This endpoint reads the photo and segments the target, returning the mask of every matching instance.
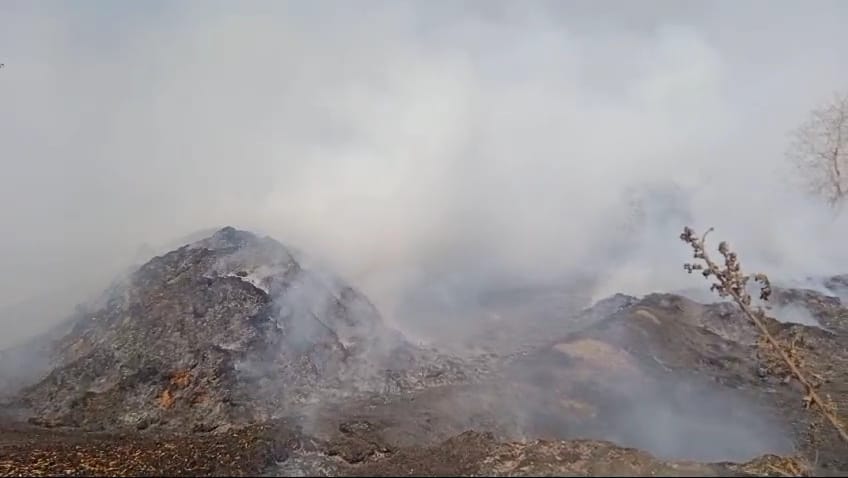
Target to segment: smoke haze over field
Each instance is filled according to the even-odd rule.
[[[144,252],[201,229],[227,224],[268,234],[324,260],[365,291],[388,317],[399,315],[410,294],[432,284],[451,285],[443,294],[462,296],[483,287],[552,281],[589,268],[602,275],[594,296],[615,292],[640,293],[689,285],[680,265],[689,252],[677,237],[685,220],[700,230],[712,226],[740,252],[744,266],[782,276],[847,272],[846,217],[835,220],[826,208],[795,195],[783,157],[788,133],[815,107],[848,84],[848,2],[650,2],[340,2],[11,2],[0,3],[0,165],[0,268],[0,309],[37,297],[91,292]],[[24,324],[0,315],[6,340],[29,332],[36,320]],[[627,206],[632,190],[643,200],[644,226],[632,233],[633,210]]]

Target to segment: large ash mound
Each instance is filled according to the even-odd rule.
[[[386,385],[386,367],[391,364],[393,381],[412,387],[428,382],[449,381],[459,373],[451,362],[412,347],[396,332],[386,327],[376,309],[362,294],[338,278],[307,267],[279,242],[227,227],[206,238],[150,260],[121,283],[115,285],[89,310],[80,310],[65,326],[71,329],[44,340],[52,352],[48,374],[21,392],[19,402],[32,413],[31,422],[53,426],[72,426],[94,429],[163,427],[180,429],[209,430],[267,419],[292,407],[318,398],[327,400],[360,392],[379,391]]]

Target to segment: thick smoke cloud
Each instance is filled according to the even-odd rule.
[[[444,301],[459,301],[487,287],[558,280],[579,270],[600,276],[594,295],[681,287],[686,247],[676,239],[683,217],[700,229],[710,226],[736,245],[747,265],[784,276],[846,271],[845,219],[835,221],[826,209],[795,194],[781,160],[788,133],[811,108],[846,86],[847,4],[840,2],[536,2],[147,2],[137,4],[90,2],[5,2],[0,7],[0,156],[0,252],[0,307],[18,307],[22,301],[53,301],[56,311],[97,288],[145,254],[197,230],[228,224],[267,233],[324,260],[366,291],[386,315],[397,319],[412,296],[437,284],[454,284]],[[22,322],[14,313],[1,317],[5,341],[33,332],[53,311]],[[639,223],[629,205],[631,190],[641,197],[645,220]],[[682,211],[668,210],[668,192],[685,207]]]

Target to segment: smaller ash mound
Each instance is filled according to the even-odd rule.
[[[307,267],[279,242],[227,227],[207,238],[152,259],[105,293],[99,303],[79,312],[60,330],[36,344],[52,352],[45,376],[21,391],[16,404],[27,409],[31,422],[42,425],[80,427],[93,430],[161,428],[207,432],[265,420],[321,397],[324,401],[374,391],[383,391],[389,382],[396,388],[413,388],[462,378],[458,363],[409,345],[399,333],[385,326],[377,310],[361,293],[332,275]],[[33,344],[5,353],[11,357],[33,348]]]
[[[743,461],[764,453],[791,453],[793,449],[818,457],[819,466],[842,470],[846,467],[843,443],[829,425],[818,423],[818,414],[802,407],[803,390],[791,379],[770,369],[758,345],[758,331],[732,302],[701,304],[675,294],[650,294],[640,299],[623,297],[601,303],[582,314],[584,328],[512,363],[512,376],[525,385],[525,402],[538,394],[548,406],[536,406],[530,417],[537,434],[552,438],[596,438],[642,449],[665,458]],[[807,369],[821,378],[820,393],[833,398],[838,410],[845,410],[848,384],[845,324],[848,311],[837,298],[802,289],[775,289],[773,311],[777,317],[790,317],[784,310],[803,309],[823,325],[812,326],[769,318],[765,321],[773,337],[792,345]]]

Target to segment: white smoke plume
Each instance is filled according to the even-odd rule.
[[[0,7],[0,167],[0,268],[0,307],[57,295],[71,286],[93,292],[132,260],[192,231],[227,224],[266,233],[319,257],[365,291],[387,317],[400,322],[417,292],[452,282],[446,302],[460,302],[489,287],[551,282],[583,270],[601,276],[592,296],[616,292],[641,293],[686,285],[680,265],[688,250],[676,239],[684,219],[699,230],[714,225],[751,267],[779,276],[844,272],[846,219],[835,220],[825,208],[796,194],[782,159],[788,134],[811,109],[847,85],[845,2],[782,2],[511,2],[470,0],[446,3],[419,1],[222,2],[68,3],[5,2]],[[5,340],[12,341],[53,319],[53,310],[25,323],[12,314],[1,316]],[[642,200],[644,220],[631,229],[633,190]]]

